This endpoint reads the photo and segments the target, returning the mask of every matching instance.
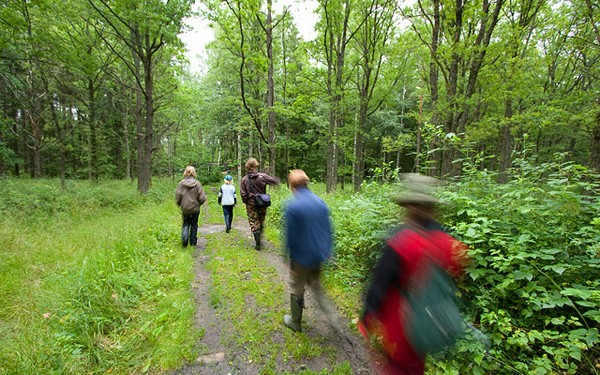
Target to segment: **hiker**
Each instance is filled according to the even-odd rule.
[[[319,306],[325,313],[333,327],[339,330],[333,308],[325,298],[320,281],[321,264],[331,257],[333,240],[330,212],[324,201],[308,189],[309,178],[303,170],[295,169],[288,174],[288,183],[294,197],[287,205],[284,215],[285,246],[290,258],[289,284],[290,292],[291,315],[284,315],[283,324],[294,331],[301,331],[302,311],[304,307],[304,294],[306,286],[310,288]]]
[[[206,200],[206,195],[200,182],[196,178],[196,169],[192,166],[187,166],[183,174],[183,179],[179,184],[176,190],[176,204],[181,207],[183,223],[182,228],[181,240],[184,247],[188,246],[188,239],[191,246],[197,246],[197,239],[198,223],[200,207]]]
[[[267,208],[270,204],[270,199],[267,203],[265,200],[271,198],[266,192],[266,185],[279,185],[279,180],[265,173],[258,172],[259,162],[254,158],[249,158],[245,164],[246,174],[242,179],[240,185],[240,192],[242,201],[246,206],[246,210],[250,226],[255,242],[255,250],[261,250],[261,237],[264,230],[264,223],[266,216]]]
[[[224,178],[224,184],[220,187],[218,197],[218,202],[222,207],[226,229],[226,233],[230,233],[233,217],[233,211],[234,207],[237,203],[236,194],[236,190],[233,184],[233,177],[228,174]]]
[[[395,201],[406,210],[406,219],[404,225],[386,241],[382,255],[375,268],[366,296],[364,312],[359,322],[359,331],[366,337],[373,334],[382,344],[383,362],[378,370],[380,374],[423,375],[424,371],[426,354],[419,351],[413,336],[411,341],[407,332],[413,332],[413,326],[408,326],[407,319],[414,305],[409,305],[407,292],[414,285],[422,285],[426,282],[425,278],[432,273],[421,265],[433,260],[445,274],[447,270],[456,276],[460,268],[463,246],[456,240],[445,232],[443,228],[435,219],[438,200],[429,193],[436,179],[412,173],[407,180],[408,192]]]

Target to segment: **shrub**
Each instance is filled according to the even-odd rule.
[[[445,210],[445,221],[470,248],[472,264],[467,270],[467,276],[462,285],[470,317],[491,338],[492,348],[486,361],[481,361],[481,352],[474,354],[465,346],[462,354],[452,361],[463,368],[472,367],[473,373],[522,374],[593,374],[598,372],[600,354],[598,332],[600,300],[599,260],[600,222],[597,215],[600,209],[598,176],[575,164],[556,162],[534,166],[522,159],[513,173],[511,182],[503,185],[495,184],[495,175],[471,169],[462,180],[443,194],[443,199],[451,203]]]

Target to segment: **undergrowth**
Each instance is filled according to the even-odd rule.
[[[59,181],[25,181],[7,180],[1,182],[7,193],[0,198],[3,216],[0,226],[0,307],[0,374],[129,374],[151,369],[158,370],[179,367],[186,358],[192,358],[194,342],[189,336],[199,335],[191,323],[195,308],[190,286],[193,277],[191,251],[182,251],[178,244],[179,216],[170,194],[151,192],[147,197],[139,197],[128,183],[115,181],[93,185],[85,182],[71,182],[67,191],[61,190]],[[171,191],[175,188],[164,182],[162,189]]]
[[[180,217],[172,198],[176,182],[156,180],[148,196],[139,196],[129,182],[68,182],[64,191],[58,181],[8,180],[1,181],[0,214],[0,373],[19,374],[139,373],[149,369],[160,373],[195,357],[194,346],[200,333],[193,326],[192,249],[182,250],[178,244]],[[467,166],[461,179],[436,193],[446,204],[441,206],[441,221],[469,247],[470,263],[459,285],[466,317],[490,340],[486,349],[482,340],[464,340],[454,350],[428,359],[430,373],[480,374],[599,374],[600,272],[600,177],[579,166],[559,159],[536,167],[524,160],[517,161],[507,184],[496,184],[496,175]],[[229,345],[246,348],[248,360],[260,365],[263,374],[275,374],[276,363],[318,356],[330,357],[332,351],[319,342],[283,329],[280,319],[287,310],[285,287],[273,269],[261,263],[249,240],[234,233],[208,235],[207,249],[213,256],[209,266],[213,274],[211,301],[235,332],[224,338]],[[324,283],[348,318],[355,320],[362,307],[361,297],[384,240],[401,220],[402,210],[389,199],[402,190],[398,185],[367,183],[360,194],[342,191],[326,195],[321,184],[310,187],[330,205],[335,232],[335,257],[324,269]],[[283,186],[269,190],[274,200],[268,212],[267,238],[281,248],[281,219],[290,191]],[[222,223],[222,214],[216,202],[216,188],[205,187],[210,200],[202,209],[200,222]],[[348,364],[332,364],[326,373],[349,374]],[[247,220],[242,202],[235,209],[236,220]]]

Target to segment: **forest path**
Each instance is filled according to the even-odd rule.
[[[363,339],[349,329],[351,323],[338,313],[341,327],[340,331],[333,329],[308,289],[305,295],[306,300],[303,319],[303,333],[294,333],[283,325],[281,310],[289,314],[289,296],[287,284],[289,269],[283,258],[272,243],[264,240],[263,250],[257,252],[253,247],[254,243],[245,215],[235,217],[232,232],[225,233],[223,224],[209,224],[207,209],[204,224],[199,228],[198,243],[195,253],[195,280],[193,286],[196,303],[195,323],[204,333],[198,344],[200,354],[196,361],[173,373],[173,375],[212,374],[216,375],[293,374],[349,374],[366,375],[374,373],[369,365],[369,359]],[[229,320],[223,310],[233,306],[215,304],[215,275],[210,266],[211,262],[227,262],[219,251],[211,248],[215,242],[219,248],[228,247],[227,252],[239,251],[234,257],[253,256],[256,268],[266,267],[276,272],[265,272],[270,282],[282,286],[285,292],[277,291],[274,306],[262,306],[250,295],[243,298],[251,301],[242,306],[244,315],[268,316],[269,322],[259,320],[251,321],[255,329],[268,331],[266,342],[259,343],[258,355],[250,343],[240,343],[239,338],[244,336],[246,332],[240,332],[236,321]],[[219,273],[231,271],[225,266],[219,267]],[[243,283],[253,282],[238,280]]]

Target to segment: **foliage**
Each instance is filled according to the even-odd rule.
[[[346,289],[351,289],[363,286],[368,279],[372,268],[380,253],[382,240],[389,236],[390,232],[399,220],[399,208],[390,202],[393,194],[399,193],[398,187],[393,185],[380,185],[376,183],[370,183],[364,185],[362,194],[337,194],[328,202],[332,211],[332,219],[334,223],[336,252],[334,262],[332,266],[332,276],[342,282]]]
[[[600,299],[599,255],[600,229],[598,218],[600,207],[598,176],[571,162],[549,162],[536,167],[528,160],[521,159],[513,170],[511,182],[505,185],[494,184],[495,174],[470,168],[469,174],[441,195],[450,204],[445,210],[445,221],[470,248],[471,265],[463,284],[465,300],[469,301],[468,309],[470,317],[490,338],[492,347],[486,359],[482,359],[482,351],[467,356],[468,346],[450,362],[462,367],[471,366],[474,373],[598,374],[599,342],[598,331]]]
[[[147,196],[139,196],[129,181],[107,181],[94,184],[69,180],[61,190],[59,181],[0,179],[3,194],[0,198],[0,260],[4,266],[0,271],[0,372],[31,374],[44,370],[65,373],[129,373],[152,368],[157,370],[179,367],[184,359],[194,358],[192,337],[199,335],[191,325],[194,309],[189,290],[193,260],[189,252],[177,250],[179,219],[171,197],[177,181],[157,180]],[[555,160],[537,165],[534,158],[518,158],[510,171],[508,184],[496,184],[497,174],[481,168],[481,161],[465,162],[465,176],[437,192],[442,201],[442,222],[469,247],[470,262],[459,285],[468,319],[488,338],[469,336],[446,355],[434,356],[428,359],[428,369],[435,373],[514,374],[598,374],[600,306],[600,247],[600,176],[571,161],[563,154],[557,154]],[[250,245],[234,232],[224,241],[216,235],[208,236],[207,249],[215,255],[209,265],[215,271],[210,298],[225,318],[233,322],[235,334],[225,338],[231,345],[246,347],[252,360],[275,372],[274,356],[291,359],[317,355],[329,351],[300,334],[301,347],[290,344],[292,335],[270,349],[261,344],[280,327],[282,285],[272,278],[273,269],[257,260],[258,253],[242,251]],[[371,182],[364,185],[362,194],[343,191],[326,195],[323,183],[311,184],[311,188],[329,204],[335,229],[335,260],[325,270],[326,283],[346,313],[355,318],[360,309],[360,294],[367,282],[382,241],[399,221],[400,210],[389,198],[401,192],[401,186]],[[275,243],[279,242],[279,225],[289,190],[283,186],[268,191],[273,195],[266,235]],[[205,186],[210,198],[200,219],[214,224],[223,222],[213,186]],[[247,312],[247,295],[268,314],[257,316]],[[243,205],[236,207],[236,220],[244,220]],[[331,371],[347,372],[347,365],[332,366]],[[248,281],[240,287],[240,276]],[[257,328],[256,318],[265,323]]]
[[[466,165],[467,173],[458,181],[448,185],[437,193],[446,204],[442,205],[442,222],[459,238],[468,245],[471,262],[460,285],[466,315],[487,339],[474,332],[449,353],[430,358],[428,368],[432,371],[483,374],[592,374],[597,373],[600,349],[598,333],[600,301],[600,247],[600,224],[598,216],[600,209],[600,177],[581,166],[564,159],[564,155],[557,155],[556,160],[537,166],[529,159],[518,159],[510,173],[511,181],[504,185],[495,183],[498,174],[475,168],[480,162]],[[325,196],[316,188],[331,207],[336,233],[336,258],[325,273],[328,285],[334,290],[339,302],[351,316],[357,316],[361,307],[347,298],[358,296],[368,280],[372,263],[377,258],[381,242],[398,219],[399,208],[390,202],[389,197],[401,190],[396,186],[369,183],[361,194],[338,193]]]

